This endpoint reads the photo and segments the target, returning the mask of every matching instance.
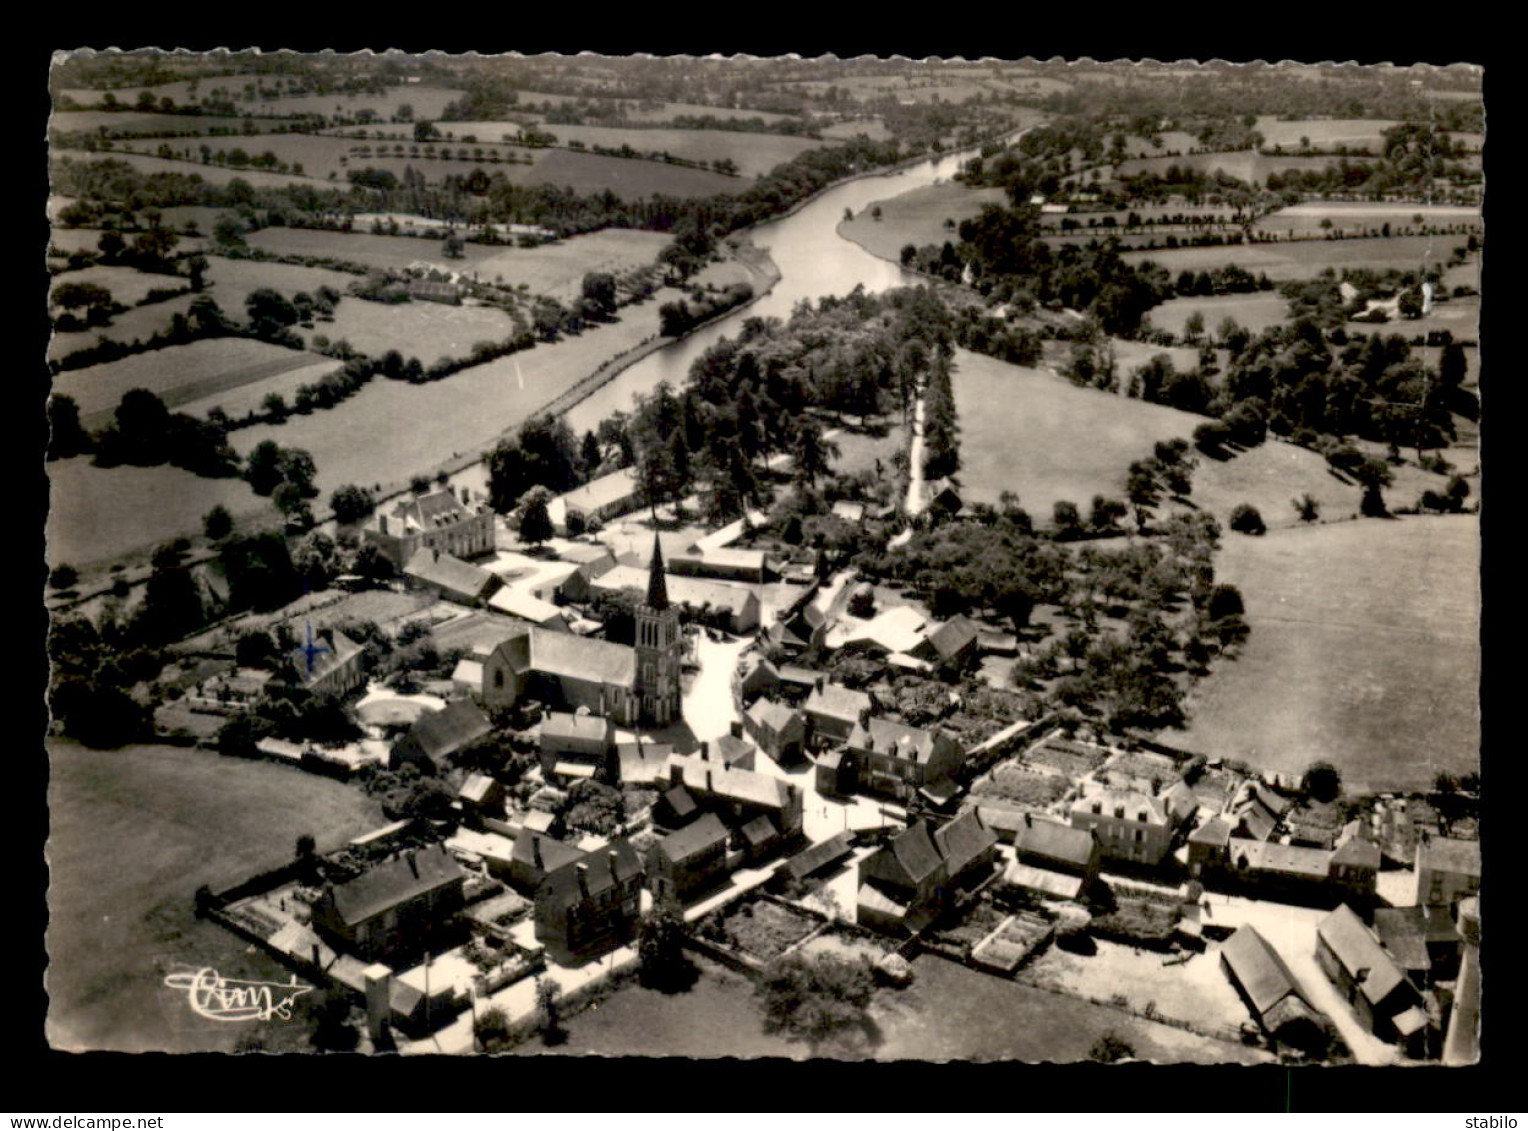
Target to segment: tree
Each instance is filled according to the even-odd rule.
[[[1100,1036],[1090,1049],[1088,1055],[1091,1060],[1102,1063],[1113,1063],[1127,1059],[1133,1059],[1136,1055],[1134,1047],[1111,1030]]]
[[[617,291],[615,277],[607,272],[590,272],[583,277],[581,289],[582,297],[590,302],[601,316],[608,317],[615,312],[617,304]]]
[[[353,1052],[359,1044],[359,1032],[350,1023],[351,1008],[348,993],[341,987],[336,986],[326,991],[317,1011],[317,1023],[310,1039],[315,1048],[328,1052]]]
[[[1317,500],[1307,492],[1301,498],[1292,500],[1292,504],[1301,522],[1312,523],[1319,519],[1319,505]]]
[[[207,512],[203,518],[203,526],[206,537],[215,542],[227,538],[232,531],[233,523],[231,514],[225,506],[219,504]]]
[[[1234,508],[1230,516],[1229,525],[1233,531],[1251,535],[1263,535],[1266,531],[1266,526],[1257,508],[1245,503]]]
[[[1215,586],[1208,603],[1207,613],[1211,620],[1217,621],[1229,617],[1243,615],[1245,611],[1242,597],[1237,587],[1227,584],[1220,584]]]
[[[81,423],[77,402],[67,395],[55,394],[49,398],[47,406],[49,433],[47,452],[47,460],[71,458],[88,450],[91,442]]]
[[[620,832],[626,818],[625,799],[619,790],[601,782],[590,779],[577,782],[570,789],[568,795],[568,807],[564,815],[564,821],[569,827],[582,830],[595,835],[609,836]]]
[[[868,964],[862,959],[822,953],[808,957],[799,953],[788,956],[767,972],[757,991],[763,1009],[766,1031],[807,1042],[814,1051],[823,1043],[871,1044],[876,1032],[868,1008],[874,993],[874,981]]]
[[[150,712],[121,688],[87,680],[67,679],[59,682],[50,698],[50,708],[54,716],[62,721],[65,731],[84,745],[97,749],[113,749],[141,739],[149,732]]]
[[[685,927],[682,915],[672,901],[663,900],[643,918],[639,931],[638,950],[640,965],[640,979],[643,985],[667,993],[683,991],[693,985],[699,972],[684,949]]]
[[[567,1035],[561,1024],[561,985],[551,977],[536,977],[536,998],[540,1019],[541,1032],[545,1045],[560,1045],[566,1041]]]
[[[52,570],[49,576],[49,583],[52,588],[60,590],[72,589],[78,583],[78,572],[73,566],[66,564],[60,564]]]
[[[543,544],[556,534],[549,514],[545,496],[538,492],[526,506],[519,525],[519,535],[522,541],[533,546]]]
[[[352,524],[362,521],[375,510],[375,501],[373,493],[368,489],[351,484],[339,487],[330,495],[329,504],[337,521],[343,524]]]
[[[809,487],[814,486],[818,477],[827,475],[831,470],[831,460],[841,453],[837,444],[824,438],[821,427],[814,420],[806,419],[801,422],[796,431],[794,455],[795,459],[795,475],[798,481],[806,483]]]
[[[1389,513],[1382,494],[1382,489],[1391,485],[1393,481],[1393,475],[1388,465],[1382,459],[1368,458],[1353,469],[1353,479],[1364,489],[1360,507],[1361,513],[1367,517],[1385,517]]]
[[[443,245],[443,254],[449,258],[462,258],[465,254],[464,244],[460,236],[453,230],[446,235]]]
[[[510,1028],[509,1019],[505,1011],[499,1006],[491,1006],[476,1016],[473,1025],[474,1035],[482,1050],[487,1053],[492,1053],[503,1048],[510,1038]]]
[[[1335,801],[1341,794],[1342,780],[1340,771],[1330,762],[1318,761],[1309,766],[1302,777],[1301,786],[1302,792],[1319,802],[1328,803]]]
[[[1148,517],[1160,500],[1160,494],[1154,461],[1140,460],[1130,465],[1127,481],[1127,496],[1135,514],[1138,529],[1144,533]]]

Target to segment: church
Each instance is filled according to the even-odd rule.
[[[590,713],[608,718],[618,725],[665,727],[681,719],[681,671],[683,648],[678,606],[669,600],[661,549],[656,534],[646,596],[635,612],[635,647],[531,626],[499,644],[483,662],[482,702],[491,710],[508,708],[527,697],[570,712],[585,707]]]

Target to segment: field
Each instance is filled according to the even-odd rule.
[[[1270,437],[1265,443],[1223,461],[1196,455],[1200,463],[1193,473],[1191,499],[1197,509],[1213,514],[1226,527],[1232,510],[1244,503],[1255,507],[1269,528],[1299,524],[1292,501],[1308,493],[1317,500],[1322,518],[1330,521],[1357,516],[1362,490],[1332,474],[1322,455]],[[1405,493],[1398,491],[1387,494],[1392,506],[1412,504],[1420,492],[1421,488]],[[1429,477],[1428,486],[1441,491],[1445,482],[1419,470],[1417,474]],[[1244,536],[1229,535],[1235,541]]]
[[[236,518],[263,513],[276,517],[271,501],[256,496],[241,478],[208,479],[171,466],[95,468],[86,456],[47,463],[52,501],[46,524],[47,559],[52,563],[69,562],[79,567],[118,560],[137,550],[150,549],[176,537],[200,534],[203,516],[216,505],[224,505]]]
[[[357,789],[270,763],[226,759],[207,752],[152,745],[96,752],[63,742],[50,744],[49,836],[48,1039],[56,1048],[227,1052],[249,1027],[196,1021],[184,997],[160,986],[170,965],[211,966],[224,976],[286,981],[290,973],[229,931],[192,915],[193,892],[204,882],[218,889],[291,859],[297,836],[311,832],[324,852],[383,822],[376,804]]]
[[[1269,116],[1259,116],[1254,129],[1263,135],[1265,148],[1280,146],[1286,150],[1299,150],[1302,138],[1308,139],[1314,149],[1330,149],[1345,145],[1350,148],[1368,148],[1377,154],[1382,144],[1382,132],[1399,124],[1397,120],[1369,119],[1308,119],[1285,121]]]
[[[1112,341],[1116,370],[1122,381],[1161,353],[1167,355],[1176,370],[1194,369],[1198,364],[1198,349],[1190,347],[1167,347],[1113,337]]]
[[[913,960],[915,980],[905,991],[879,990],[870,1006],[878,1041],[867,1053],[876,1060],[1082,1062],[1098,1037],[1112,1030],[1130,1043],[1141,1058],[1159,1062],[1256,1063],[1264,1054],[1130,1016],[1120,1011],[984,974],[929,954]],[[568,1019],[569,1041],[557,1049],[561,1053],[618,1056],[751,1057],[764,1056],[802,1058],[815,1054],[805,1045],[763,1032],[762,1017],[750,983],[740,975],[701,960],[702,977],[689,992],[669,995],[630,984],[593,1009]],[[822,1047],[815,1056],[862,1058],[835,1047]],[[521,1047],[523,1053],[544,1052],[538,1040]]]
[[[1217,562],[1217,579],[1240,587],[1252,633],[1241,657],[1219,665],[1190,698],[1191,728],[1166,738],[1176,744],[1296,777],[1318,757],[1336,764],[1349,791],[1426,789],[1440,769],[1460,773],[1479,768],[1479,522],[1472,516],[1359,521],[1271,531],[1261,538],[1229,537]]]
[[[246,302],[250,294],[259,289],[272,287],[288,298],[299,292],[315,293],[319,287],[327,285],[343,295],[359,276],[345,272],[329,269],[242,259],[233,259],[214,255],[209,257],[206,277],[213,298],[228,317],[241,321],[247,318]],[[305,254],[328,255],[320,241],[314,240],[314,250]],[[250,242],[258,246],[255,237],[264,233],[252,233]],[[299,251],[294,246],[286,250]]]
[[[1266,273],[1273,282],[1314,278],[1329,265],[1340,272],[1345,267],[1415,269],[1430,260],[1445,257],[1452,244],[1443,247],[1438,239],[1423,236],[1385,239],[1305,240],[1263,244],[1126,251],[1122,256],[1128,263],[1152,259],[1175,275],[1184,270],[1200,270],[1235,263],[1254,273]]]
[[[314,185],[314,178],[257,170],[230,168],[162,158],[114,149],[110,152],[88,153],[82,150],[57,150],[57,156],[89,161],[110,158],[123,161],[142,173],[172,173],[198,176],[206,183],[224,185],[238,178],[255,187],[280,187],[292,185]]]
[[[1185,153],[1201,144],[1195,136],[1183,131],[1163,131],[1158,136],[1161,142],[1159,146],[1151,144],[1149,140],[1134,136],[1126,136],[1125,148],[1130,157],[1137,158],[1155,157],[1168,153]]]
[[[953,182],[922,187],[879,202],[883,218],[875,220],[868,205],[851,220],[841,222],[838,229],[840,235],[857,243],[873,254],[895,261],[899,260],[901,248],[908,243],[918,246],[959,242],[958,231],[944,228],[944,220],[953,219],[957,227],[962,220],[975,216],[985,204],[1006,204],[1006,192],[994,188],[972,189]]]
[[[1363,231],[1380,228],[1387,223],[1393,228],[1415,225],[1415,217],[1420,216],[1424,224],[1431,226],[1465,225],[1478,228],[1481,220],[1480,207],[1399,203],[1329,201],[1300,204],[1280,209],[1260,219],[1256,228],[1266,232],[1294,232],[1304,235],[1321,233],[1322,220],[1330,220],[1335,231]],[[1465,237],[1461,236],[1457,242],[1462,244]]]
[[[469,355],[475,343],[486,341],[501,342],[516,333],[514,318],[499,308],[483,306],[456,306],[419,300],[402,306],[347,298],[336,307],[333,323],[317,323],[314,330],[298,330],[309,342],[321,332],[334,342],[343,339],[362,352],[377,358],[392,348],[405,357],[418,357],[426,366],[440,358],[461,358]]]
[[[206,134],[213,130],[243,130],[245,118],[196,116],[128,111],[82,110],[78,111],[56,111],[49,117],[49,129],[65,132],[95,132],[104,129],[114,135],[172,136],[179,134]],[[257,132],[284,127],[289,124],[278,119],[254,118],[252,124]],[[235,139],[229,144],[242,144]]]
[[[824,137],[840,139],[851,139],[862,134],[871,140],[876,141],[889,139],[892,135],[881,118],[856,118],[825,127],[820,131]]]
[[[401,104],[411,105],[418,119],[437,119],[447,104],[460,97],[461,92],[453,89],[415,85],[393,87],[381,95],[332,93],[289,96],[246,98],[246,89],[257,90],[261,88],[254,76],[242,76],[202,79],[193,95],[188,81],[163,84],[158,86],[124,88],[111,91],[119,104],[135,105],[141,93],[147,89],[156,100],[169,97],[178,104],[191,105],[204,102],[216,93],[226,94],[247,112],[285,115],[315,114],[352,116],[364,108],[390,118]],[[72,88],[59,91],[83,107],[101,105],[107,91]],[[207,120],[193,117],[192,122]],[[227,121],[240,122],[239,117]]]
[[[112,317],[110,325],[74,332],[53,332],[47,353],[50,359],[62,358],[79,350],[94,346],[100,338],[127,343],[148,338],[167,327],[176,313],[184,314],[188,311],[194,296],[189,294],[136,308]]]
[[[1204,417],[1095,390],[1079,388],[1052,374],[957,350],[953,381],[961,438],[963,498],[995,505],[1002,490],[1012,490],[1037,521],[1049,522],[1052,506],[1058,500],[1073,501],[1085,512],[1095,494],[1123,497],[1127,467],[1132,461],[1150,456],[1156,441],[1189,436]]]
[[[600,363],[658,332],[657,302],[623,309],[620,322],[458,372],[443,381],[422,385],[384,380],[373,381],[339,407],[292,418],[282,425],[258,425],[233,433],[229,439],[243,455],[264,439],[309,450],[317,464],[317,484],[324,498],[340,484],[405,484],[410,475],[434,469],[455,455],[487,447],[502,431],[515,425],[595,370]],[[657,301],[668,301],[674,292],[661,291]]]
[[[189,285],[185,278],[172,275],[144,272],[128,267],[96,265],[54,276],[51,281],[50,292],[67,283],[89,283],[106,288],[117,302],[130,307],[142,301],[152,290],[181,289]]]
[[[331,366],[336,363],[301,351],[243,338],[208,339],[125,357],[116,361],[60,373],[55,379],[55,391],[75,398],[87,427],[100,424],[100,419],[114,411],[124,392],[142,387],[158,395],[172,408],[322,362]]]
[[[824,142],[809,138],[747,132],[661,128],[628,129],[588,125],[553,124],[544,127],[564,144],[580,141],[592,148],[596,145],[614,148],[627,144],[639,152],[668,152],[676,157],[705,162],[731,157],[745,176],[760,176],[805,151],[822,147]]]
[[[1182,336],[1186,322],[1195,313],[1202,315],[1207,333],[1213,335],[1223,318],[1231,317],[1241,326],[1256,334],[1287,320],[1288,308],[1287,301],[1275,292],[1214,296],[1195,296],[1172,299],[1152,309],[1149,314],[1152,326]]]
[[[1196,169],[1208,173],[1222,171],[1242,181],[1261,184],[1271,172],[1284,173],[1290,170],[1324,169],[1338,164],[1343,158],[1332,156],[1265,155],[1250,150],[1246,151],[1189,154],[1172,157],[1131,158],[1117,166],[1117,175],[1131,176],[1146,172],[1161,174],[1173,166]]]
[[[1371,324],[1349,321],[1346,327],[1349,334],[1361,333],[1402,334],[1408,339],[1436,330],[1447,330],[1458,340],[1477,340],[1479,335],[1480,297],[1466,297],[1435,304],[1429,315],[1415,319],[1394,321],[1381,324]]]

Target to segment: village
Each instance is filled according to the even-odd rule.
[[[836,946],[863,957],[890,993],[913,977],[908,959],[927,949],[999,978],[1016,978],[1291,1061],[1470,1063],[1476,1055],[1479,1013],[1478,822],[1464,792],[1445,811],[1418,797],[1335,798],[1316,777],[1299,783],[1149,741],[1110,744],[1010,689],[985,688],[980,706],[962,699],[958,674],[1020,647],[1011,631],[963,616],[936,622],[908,593],[870,584],[820,550],[757,549],[750,517],[664,550],[630,472],[618,471],[550,501],[554,536],[533,547],[467,487],[444,486],[381,507],[360,532],[398,571],[390,583],[347,576],[275,613],[249,614],[181,643],[181,663],[196,681],[158,713],[159,727],[215,733],[259,700],[274,677],[345,702],[366,737],[343,742],[260,737],[249,753],[382,790],[393,821],[321,857],[300,843],[295,861],[222,893],[198,892],[198,909],[318,983],[345,988],[364,1009],[363,1049],[470,1053],[545,1024],[550,982],[563,1011],[637,968],[644,923],[670,915],[686,949],[757,979],[783,956]],[[426,649],[422,669],[369,678],[374,642],[345,634],[360,619],[392,642]],[[924,521],[961,522],[959,492],[948,482],[923,485]],[[240,638],[271,631],[296,645],[276,662],[243,666]],[[871,498],[834,503],[838,518],[870,526],[896,509]],[[603,638],[610,596],[625,596],[632,645]]]

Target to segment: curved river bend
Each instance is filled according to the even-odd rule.
[[[565,417],[576,434],[592,429],[615,410],[631,411],[636,394],[649,392],[666,379],[675,389],[681,388],[693,362],[721,338],[738,334],[745,319],[758,316],[787,317],[799,300],[847,294],[862,285],[871,294],[921,280],[836,234],[846,207],[858,212],[871,203],[935,183],[952,175],[976,149],[947,154],[891,173],[863,177],[831,187],[792,214],[757,226],[749,234],[754,244],[768,253],[782,276],[769,294],[697,332],[648,355],[566,412]]]

